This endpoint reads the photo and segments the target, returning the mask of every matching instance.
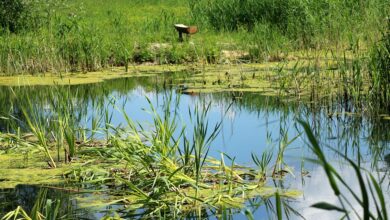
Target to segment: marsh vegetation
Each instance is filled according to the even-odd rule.
[[[123,1],[45,1],[5,0],[0,3],[0,198],[0,219],[126,219],[130,218],[187,219],[316,219],[388,219],[390,132],[390,21],[388,17],[390,6],[389,0],[355,1],[249,0]],[[197,25],[200,32],[180,42],[173,26],[176,22]]]

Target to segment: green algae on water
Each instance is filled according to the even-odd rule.
[[[63,180],[62,174],[70,167],[65,166],[55,169],[49,169],[47,164],[43,159],[42,161],[43,156],[36,152],[28,156],[18,153],[0,154],[0,189],[5,188],[13,188],[17,185],[21,184],[40,185],[50,185],[63,183],[64,179]]]

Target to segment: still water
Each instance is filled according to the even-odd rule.
[[[276,152],[283,140],[295,140],[287,146],[284,156],[285,163],[293,169],[293,174],[288,174],[283,181],[270,181],[268,184],[282,188],[302,190],[302,196],[295,199],[284,199],[285,217],[292,219],[336,219],[342,216],[336,212],[327,212],[309,207],[314,203],[325,201],[334,204],[339,204],[330,187],[324,171],[320,166],[310,162],[314,156],[308,147],[306,137],[297,119],[307,121],[313,129],[327,157],[353,189],[359,192],[359,186],[353,170],[342,159],[342,155],[347,156],[363,167],[372,171],[375,176],[383,177],[384,194],[389,198],[389,169],[385,159],[390,152],[390,120],[384,120],[379,117],[368,114],[352,114],[354,105],[327,100],[314,103],[303,103],[296,101],[284,101],[274,97],[267,97],[254,93],[228,93],[181,95],[173,88],[162,88],[155,82],[146,78],[133,78],[108,81],[100,84],[73,86],[69,87],[80,125],[90,129],[92,118],[98,114],[96,105],[105,106],[109,109],[110,123],[116,127],[126,123],[121,111],[125,112],[134,121],[146,127],[151,125],[150,105],[145,97],[149,99],[158,112],[162,115],[162,106],[169,95],[180,100],[177,108],[172,108],[179,116],[178,124],[191,125],[189,114],[195,107],[207,104],[211,105],[208,116],[209,124],[213,125],[222,121],[222,126],[220,134],[211,146],[209,155],[219,159],[222,153],[234,158],[238,164],[253,166],[251,154],[261,155],[263,151],[268,150]],[[36,186],[20,185],[14,189],[5,189],[0,192],[0,212],[7,212],[20,205],[30,211],[41,188]],[[48,188],[47,192],[48,198],[60,198],[67,201],[62,209],[78,218],[91,219],[98,219],[113,210],[121,210],[120,206],[113,205],[91,210],[79,208],[76,198],[80,194]],[[253,213],[256,219],[275,219],[275,211],[273,199],[265,200],[259,198],[247,203],[247,209]],[[49,87],[18,88],[17,90],[28,90],[29,98],[37,102],[46,103],[45,95],[53,89]],[[20,110],[10,107],[8,88],[1,88],[2,92],[1,100],[3,104],[0,113],[5,114],[11,112],[15,115],[20,115]],[[236,219],[246,219],[243,210],[235,210],[232,216]],[[4,121],[0,125],[1,130],[6,130],[8,126]],[[213,212],[207,218],[214,219]],[[93,196],[85,193],[82,197]],[[330,149],[336,149],[340,154]]]

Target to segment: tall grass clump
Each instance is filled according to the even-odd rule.
[[[355,35],[361,35],[361,29],[364,25],[360,19],[364,19],[370,24],[383,14],[380,9],[387,8],[387,1],[377,0],[371,2],[355,1],[336,1],[326,0],[314,1],[292,0],[263,0],[259,1],[253,0],[225,0],[221,1],[209,0],[204,0],[196,1],[190,0],[189,5],[195,20],[200,23],[217,31],[240,31],[241,28],[252,32],[258,24],[267,25],[289,39],[291,44],[297,48],[310,47],[320,44],[326,47],[329,47],[328,43],[336,44],[345,40]],[[371,34],[365,33],[366,37]],[[370,28],[367,24],[366,28]]]
[[[115,186],[108,191],[109,197],[103,204],[125,204],[124,217],[130,218],[140,216],[144,218],[158,218],[162,216],[173,218],[190,216],[201,217],[210,210],[229,209],[242,209],[247,199],[260,197],[266,199],[273,196],[278,189],[265,186],[267,178],[266,172],[270,157],[261,165],[262,171],[257,172],[251,168],[237,165],[234,158],[221,154],[221,160],[210,157],[209,152],[213,142],[217,138],[221,128],[221,122],[210,125],[209,118],[210,104],[200,102],[193,112],[189,110],[190,118],[189,124],[182,124],[178,109],[179,95],[175,100],[171,94],[164,97],[163,105],[158,108],[154,107],[151,100],[147,99],[150,106],[148,110],[152,117],[149,126],[132,121],[124,109],[116,106],[116,110],[122,113],[126,123],[118,126],[108,125],[105,129],[109,130],[107,138],[107,144],[104,148],[92,146],[84,151],[86,158],[98,156],[100,170],[108,168],[108,172],[100,172],[83,166],[65,175],[71,182],[98,184],[103,182]],[[281,197],[289,196],[289,192],[284,190],[279,193]],[[82,174],[87,172],[92,176],[91,181]]]
[[[370,72],[371,82],[371,94],[373,99],[388,111],[390,111],[390,18],[387,18],[387,28],[384,32],[381,39],[374,48],[371,57],[371,68]]]
[[[190,4],[194,15],[199,21],[205,18],[208,23],[216,30],[235,31],[242,27],[252,31],[257,23],[268,24],[279,30],[283,33],[293,35],[301,35],[306,34],[310,35],[310,29],[312,25],[310,19],[310,15],[307,8],[303,3],[303,1],[291,0],[279,0],[275,1],[269,0],[258,1],[252,0],[246,0],[242,1],[238,0],[233,0],[215,1],[206,0],[202,1],[191,1]]]
[[[65,1],[47,0],[2,0],[0,3],[0,35],[8,33],[23,34],[36,31],[41,28],[47,26],[57,10],[63,9],[66,5]]]
[[[26,210],[21,206],[19,206],[15,209],[9,212],[2,216],[1,220],[21,219],[30,220],[39,220],[44,219],[48,220],[63,219],[67,219],[67,214],[64,214],[69,211],[70,207],[66,202],[59,199],[54,200],[49,198],[49,190],[46,188],[41,188],[38,194],[31,210]]]
[[[4,0],[0,4],[0,73],[10,75],[25,73],[31,74],[53,72],[57,73],[68,72],[82,72],[93,71],[114,66],[122,66],[127,71],[130,63],[179,64],[184,63],[203,62],[208,64],[221,62],[222,50],[241,50],[250,53],[241,60],[259,61],[268,60],[268,55],[293,50],[312,48],[346,47],[350,39],[360,39],[370,43],[377,36],[379,24],[378,19],[384,17],[388,11],[388,0],[357,1],[349,0],[344,1],[322,0],[316,1],[294,0],[221,0],[200,0],[132,1],[120,0],[113,2],[102,2],[98,4],[92,0],[64,1],[25,0]],[[199,33],[185,43],[178,43],[177,33],[173,27],[174,23],[181,23],[199,26]]]
[[[103,42],[102,36],[97,33],[101,30],[97,26],[93,25],[87,25],[79,21],[81,19],[76,15],[70,15],[64,18],[63,17],[57,18],[54,24],[55,30],[55,40],[57,59],[63,63],[59,64],[64,67],[65,71],[69,71],[73,72],[78,71],[94,71],[100,68],[105,64],[105,60],[108,56],[106,52],[102,47]]]

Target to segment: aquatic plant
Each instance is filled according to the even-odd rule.
[[[17,136],[13,137],[22,146],[28,146],[27,149],[35,148],[43,152],[48,160],[48,166],[56,168],[58,163],[62,160],[66,163],[70,162],[77,153],[77,147],[81,144],[85,144],[85,130],[82,126],[80,116],[84,114],[77,106],[72,97],[77,96],[77,91],[71,91],[70,87],[53,86],[48,92],[43,92],[34,97],[27,91],[16,87],[16,90],[10,89],[9,95],[11,95],[10,112],[6,113],[9,124],[8,132],[18,132]],[[44,98],[46,101],[36,101],[40,98]],[[54,159],[53,154],[56,154],[57,160]],[[53,147],[56,147],[56,151],[54,151]]]
[[[235,159],[222,153],[220,160],[208,156],[209,150],[220,128],[220,124],[210,125],[206,119],[211,105],[203,102],[190,112],[191,124],[182,125],[177,110],[179,96],[174,101],[171,94],[164,98],[162,109],[153,105],[151,99],[148,100],[152,119],[150,125],[140,124],[131,120],[129,113],[119,106],[115,106],[115,99],[109,98],[91,106],[97,111],[96,119],[91,121],[91,130],[84,128],[79,124],[78,115],[80,111],[77,107],[96,94],[103,96],[108,93],[105,88],[87,85],[86,90],[97,90],[91,95],[83,94],[82,90],[52,87],[48,89],[48,96],[37,102],[42,96],[33,96],[32,90],[26,90],[30,96],[19,92],[20,96],[27,97],[30,101],[17,103],[24,105],[28,116],[35,117],[35,113],[30,112],[42,110],[43,114],[37,114],[38,120],[32,119],[34,126],[46,127],[43,132],[51,150],[58,145],[57,152],[65,152],[69,163],[72,159],[73,169],[63,174],[67,181],[87,186],[108,186],[108,198],[90,204],[80,199],[81,204],[91,205],[122,204],[126,206],[123,216],[132,217],[143,214],[147,217],[158,217],[201,216],[211,209],[221,215],[228,215],[229,210],[240,210],[248,200],[259,197],[264,198],[275,196],[276,209],[275,214],[280,218],[283,208],[288,209],[283,197],[294,195],[294,191],[279,191],[266,185],[272,153],[265,152],[260,159],[253,155],[256,169],[238,165]],[[233,100],[236,106],[245,106],[255,112],[266,107],[267,111],[281,110],[289,113],[295,108],[277,101],[271,104],[268,98],[260,98],[258,94],[251,94],[255,97],[255,102],[249,102],[242,92],[221,95],[223,100]],[[284,154],[290,142],[285,128],[281,130],[274,174],[283,173],[285,169]],[[112,125],[112,115],[117,114],[112,112],[111,108],[119,109],[128,124],[117,126]],[[88,139],[88,132],[101,132],[103,141],[93,140]],[[315,106],[327,103],[313,99],[316,103],[302,111],[323,111]],[[294,67],[294,73],[316,70],[311,66],[301,69]],[[110,89],[126,94],[126,89],[114,84]],[[287,92],[294,77],[286,77],[285,86]],[[7,137],[11,142],[22,137],[19,130],[16,135]],[[246,73],[240,72],[236,77],[244,77]],[[35,125],[41,118],[46,123]],[[205,73],[197,79],[206,80]],[[36,141],[25,141],[25,143],[41,143]],[[148,88],[153,91],[153,84]],[[359,129],[360,122],[355,125]],[[322,120],[315,123],[321,124]],[[31,129],[28,125],[25,129]],[[354,128],[349,128],[354,132]]]
[[[387,209],[384,194],[384,189],[381,188],[381,183],[377,181],[373,174],[366,171],[352,160],[346,157],[343,157],[353,169],[361,191],[361,196],[351,188],[350,183],[346,182],[343,178],[329,162],[314,135],[309,125],[303,121],[298,121],[304,129],[309,141],[309,146],[318,159],[314,161],[324,168],[324,169],[330,185],[335,195],[339,200],[339,204],[332,204],[325,202],[320,202],[312,205],[313,207],[329,211],[337,211],[344,214],[343,218],[351,219],[352,215],[363,219],[381,219],[385,220],[388,219]],[[346,195],[351,195],[353,199],[357,201],[363,212],[360,214],[351,204],[351,197]],[[372,210],[369,202],[373,202],[375,208]],[[343,186],[347,191],[340,190]]]
[[[261,159],[259,159],[257,155],[253,153],[251,155],[253,162],[257,165],[258,169],[259,180],[259,184],[262,184],[263,182],[267,177],[267,169],[269,169],[269,165],[273,156],[273,155],[272,151],[264,151],[261,156]]]
[[[280,129],[280,133],[281,139],[278,148],[277,156],[272,174],[273,177],[282,176],[285,174],[283,173],[288,173],[293,174],[293,172],[289,166],[286,163],[284,159],[284,154],[288,146],[293,143],[296,139],[300,137],[300,134],[296,136],[290,140],[288,140],[287,130],[286,130],[282,128]]]
[[[372,99],[376,100],[379,104],[389,111],[390,109],[390,75],[390,19],[387,17],[387,28],[382,35],[382,39],[377,44],[374,48],[371,57],[371,68],[370,72],[371,82],[371,95]]]
[[[43,187],[39,192],[36,199],[31,211],[29,212],[25,211],[20,205],[14,210],[9,212],[2,216],[1,220],[21,219],[28,220],[43,220],[41,219],[50,220],[55,220],[61,218],[63,218],[67,215],[63,215],[63,211],[61,209],[62,204],[61,200],[54,200],[49,199],[47,194],[49,189]]]
[[[107,143],[104,148],[97,146],[79,151],[86,160],[94,161],[97,156],[99,161],[99,170],[83,165],[65,174],[69,181],[82,184],[95,184],[104,183],[112,186],[107,193],[111,196],[104,200],[98,200],[92,204],[85,203],[86,206],[99,206],[105,204],[126,204],[125,217],[134,217],[138,215],[152,217],[171,216],[185,216],[189,215],[200,216],[209,209],[226,208],[240,209],[247,199],[259,196],[266,198],[273,196],[276,189],[265,186],[267,176],[259,176],[251,168],[237,165],[234,158],[224,155],[218,160],[208,156],[208,152],[213,140],[217,137],[221,124],[218,123],[210,129],[207,117],[210,105],[203,103],[196,107],[194,112],[188,111],[192,119],[193,127],[179,126],[180,118],[177,114],[177,103],[180,99],[172,99],[172,95],[167,95],[164,99],[162,109],[156,109],[148,98],[153,123],[150,128],[140,124],[134,123],[123,109],[116,108],[121,112],[127,124],[118,127],[108,126],[110,130]],[[280,191],[280,196],[295,196],[295,191]],[[226,158],[232,162],[229,166],[226,162]],[[142,210],[142,213],[135,213],[136,210]],[[84,205],[83,199],[78,200]],[[189,131],[192,136],[187,136]],[[251,176],[255,178],[245,178]]]
[[[22,109],[23,114],[27,124],[29,128],[38,141],[37,143],[32,143],[33,145],[44,152],[46,157],[50,160],[48,163],[50,167],[56,168],[56,164],[50,152],[49,146],[49,142],[47,138],[47,122],[42,116],[41,118],[40,112],[36,111],[34,107],[32,107],[32,105],[30,101],[29,100],[28,105],[29,113],[26,109]]]

